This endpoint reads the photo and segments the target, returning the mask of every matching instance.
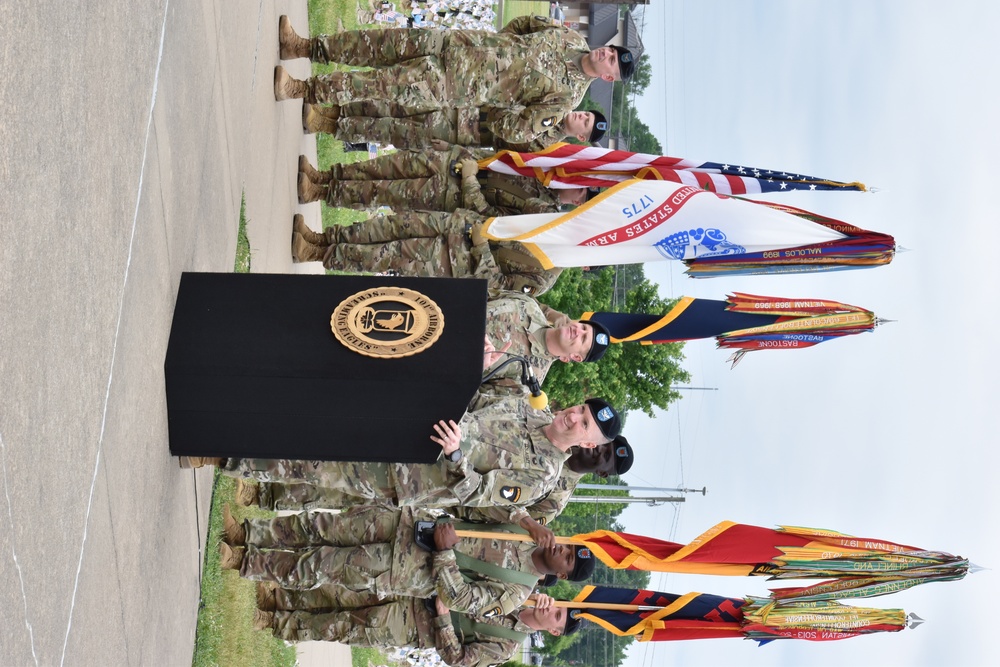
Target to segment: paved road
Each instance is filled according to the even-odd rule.
[[[232,271],[241,193],[246,191],[254,271],[292,272],[288,248],[291,213],[296,210],[294,168],[298,152],[313,148],[301,137],[298,103],[274,104],[271,87],[277,14],[287,12],[305,29],[305,1],[276,8],[273,1],[171,0],[131,3],[0,0],[0,295],[0,487],[0,622],[0,663],[7,665],[190,665],[194,636],[211,473],[180,471],[168,453],[162,367],[176,289],[182,271]],[[318,204],[306,208],[318,227]],[[309,65],[296,61],[291,69],[303,74]]]

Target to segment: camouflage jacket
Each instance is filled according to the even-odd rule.
[[[456,562],[456,552],[506,569],[524,572],[540,578],[544,575],[536,568],[532,560],[532,554],[536,547],[533,543],[491,539],[462,538],[454,548],[431,553],[418,547],[414,539],[414,525],[416,521],[433,521],[435,517],[426,511],[402,508],[396,540],[393,545],[393,560],[390,576],[390,590],[378,591],[384,595],[410,595],[418,597],[428,597],[436,592],[444,604],[454,610],[475,615],[492,616],[506,614],[518,609],[534,588],[476,573],[464,572]]]
[[[504,639],[477,633],[470,636],[459,637],[449,615],[438,616],[426,607],[423,600],[414,600],[411,608],[415,625],[417,629],[417,643],[420,648],[434,647],[446,664],[452,667],[488,667],[508,661],[521,649],[523,643],[510,639]],[[489,624],[512,629],[527,634],[533,633],[533,629],[520,621],[517,611],[503,616],[489,618],[471,617],[475,622]]]
[[[553,420],[550,412],[533,410],[521,396],[504,397],[482,402],[482,407],[468,414],[461,420],[463,457],[457,464],[444,459],[442,464],[448,477],[449,487],[462,506],[495,506],[513,511],[520,507],[528,506],[544,496],[553,488],[568,454],[554,446],[541,430]]]
[[[458,518],[466,521],[492,523],[506,521],[519,522],[524,518],[529,517],[534,519],[543,525],[549,524],[557,518],[565,508],[576,487],[580,480],[586,473],[578,473],[564,465],[554,488],[543,498],[517,513],[513,513],[503,509],[487,507],[459,507],[446,509],[449,513]]]
[[[494,136],[508,142],[526,143],[556,127],[566,113],[578,106],[592,81],[576,64],[577,59],[591,50],[579,32],[553,24],[543,17],[517,17],[496,34],[483,31],[449,31],[445,37],[443,56],[449,96],[455,107],[479,108],[488,105],[508,110],[489,124]]]
[[[538,381],[543,382],[549,368],[558,357],[548,352],[544,338],[545,332],[551,325],[545,311],[537,301],[525,293],[509,292],[495,293],[487,303],[487,318],[486,335],[498,350],[507,343],[511,343],[508,353],[528,358]],[[521,364],[511,363],[490,380],[491,384],[501,384],[515,387],[518,392],[523,391],[521,383]],[[502,364],[503,358],[488,369],[489,372]]]

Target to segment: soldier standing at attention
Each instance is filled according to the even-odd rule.
[[[488,617],[508,614],[519,608],[546,574],[576,582],[587,580],[594,571],[594,561],[588,549],[572,545],[554,545],[547,549],[529,542],[490,538],[458,538],[451,522],[434,523],[436,517],[425,510],[358,507],[341,513],[309,512],[273,519],[250,519],[238,524],[225,507],[224,541],[220,546],[222,569],[238,569],[241,577],[258,581],[273,582],[284,588],[308,591],[322,585],[324,604],[331,607],[350,606],[375,594],[379,598],[401,595],[424,598],[436,595],[453,610]],[[433,529],[419,545],[415,533],[417,521],[429,522]],[[504,526],[486,525],[482,529],[503,533]]]
[[[391,144],[398,148],[416,149],[429,147],[445,151],[450,144],[468,147],[490,147],[494,150],[512,150],[522,152],[539,151],[568,137],[573,137],[582,142],[597,142],[608,128],[606,122],[601,126],[602,113],[576,111],[565,115],[562,120],[534,135],[530,141],[521,143],[506,142],[493,134],[493,124],[505,117],[503,108],[485,107],[481,109],[452,108],[413,115],[381,115],[380,109],[393,108],[368,102],[355,102],[343,106],[303,104],[302,120],[304,133],[324,132],[342,141],[354,143],[372,141]],[[595,119],[586,121],[591,128],[579,127],[579,114],[595,113]]]
[[[181,467],[220,465],[224,474],[264,481],[303,482],[340,491],[357,498],[357,502],[399,507],[441,508],[457,505],[506,507],[510,510],[529,505],[544,496],[554,485],[570,448],[576,446],[591,448],[613,440],[621,430],[621,418],[615,409],[602,399],[591,398],[585,404],[562,410],[555,414],[532,409],[521,396],[497,398],[463,417],[460,423],[440,421],[434,427],[437,434],[430,439],[442,447],[444,459],[432,464],[402,464],[261,459],[231,459],[181,457]],[[528,531],[536,543],[547,547],[553,543],[552,531]]]
[[[517,610],[506,615],[486,618],[451,612],[438,597],[430,600],[407,597],[394,598],[355,608],[338,609],[255,611],[254,627],[259,630],[270,630],[276,637],[290,641],[337,641],[348,645],[387,648],[406,646],[421,648],[435,648],[445,663],[453,667],[489,667],[508,661],[518,652],[533,631],[546,631],[553,636],[568,635],[577,631],[581,621],[571,618],[566,608],[553,606],[550,596],[537,595],[536,606]]]
[[[314,61],[373,67],[370,71],[335,72],[301,81],[294,79],[280,66],[276,67],[274,85],[276,100],[303,98],[306,102],[342,105],[369,101],[372,113],[382,117],[404,118],[447,109],[468,109],[477,120],[482,107],[492,107],[489,127],[494,136],[508,143],[523,144],[551,131],[581,100],[595,77],[610,81],[629,79],[634,70],[633,55],[622,47],[601,47],[592,51],[580,33],[554,24],[544,17],[518,17],[499,32],[415,29],[350,31],[306,40],[295,33],[286,16],[278,20],[281,58],[309,57]]]
[[[478,170],[478,165],[471,165],[460,174],[453,167],[493,155],[487,151],[472,151],[456,145],[443,151],[429,150],[399,150],[368,160],[347,164],[335,164],[327,171],[317,171],[304,155],[299,157],[298,196],[300,204],[323,200],[328,206],[367,209],[383,206],[402,209],[452,212],[458,208],[466,208],[487,216],[558,212],[562,205],[580,205],[586,200],[587,188],[548,189],[535,178]],[[605,129],[608,122],[595,112],[573,112],[567,117],[584,128],[596,125]],[[604,129],[594,129],[580,135],[594,142],[604,135]]]

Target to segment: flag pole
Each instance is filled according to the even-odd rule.
[[[534,541],[529,535],[499,531],[482,531],[476,530],[456,529],[455,532],[458,537],[486,539],[496,539],[517,541],[530,542]],[[583,541],[573,537],[555,536],[556,544],[586,545]]]

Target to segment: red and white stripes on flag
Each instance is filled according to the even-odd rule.
[[[847,238],[847,234],[796,215],[748,200],[718,194],[695,187],[665,181],[631,180],[616,185],[585,204],[567,213],[505,216],[489,219],[484,227],[484,234],[491,240],[519,240],[538,258],[545,268],[638,263],[667,259],[683,260],[742,255],[832,243]]]
[[[713,162],[701,162],[679,158],[560,143],[538,152],[530,153],[503,151],[479,162],[481,168],[501,173],[531,177],[551,188],[608,187],[629,178],[670,181],[722,194],[739,195],[798,190],[867,190],[863,184],[834,181],[795,173]]]

